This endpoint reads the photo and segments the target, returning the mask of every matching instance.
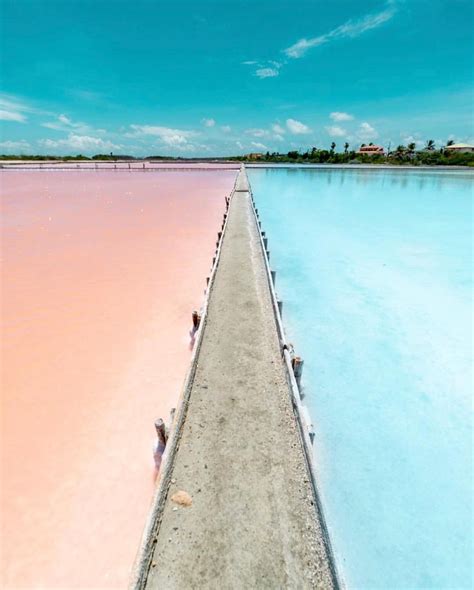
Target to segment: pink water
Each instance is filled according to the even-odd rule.
[[[3,588],[125,588],[139,543],[154,485],[152,449],[155,417],[168,417],[170,408],[176,404],[190,358],[189,333],[192,309],[200,306],[223,212],[224,196],[230,193],[235,177],[234,171],[113,172],[115,171],[1,171],[2,191],[2,413],[1,436],[2,497],[1,501]]]

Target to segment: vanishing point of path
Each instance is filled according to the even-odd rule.
[[[149,590],[209,588],[221,589],[280,588],[334,588],[329,559],[325,546],[284,371],[258,230],[251,204],[245,173],[241,172],[231,204],[221,255],[209,301],[208,313],[187,412],[177,453],[174,458],[171,480],[146,585]],[[192,497],[192,506],[186,507],[171,502],[171,495],[182,489]]]

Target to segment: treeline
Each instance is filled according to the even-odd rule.
[[[0,160],[37,161],[56,161],[60,162],[73,161],[96,161],[98,160],[115,162],[120,161],[182,161],[191,161],[195,162],[210,161],[214,161],[219,162],[237,158],[220,157],[208,158],[189,158],[178,156],[159,155],[142,157],[137,157],[129,155],[102,154],[98,154],[89,157],[81,154],[75,155],[58,156],[46,155],[28,155],[22,154],[20,155],[4,154],[0,156]]]
[[[260,161],[280,163],[286,162],[299,163],[350,164],[377,164],[425,166],[433,166],[440,165],[469,166],[474,167],[474,153],[464,153],[454,152],[443,148],[438,150],[432,147],[416,151],[413,143],[408,146],[399,145],[396,149],[386,154],[362,154],[345,148],[344,152],[335,152],[335,144],[331,149],[319,149],[314,147],[305,151],[290,151],[286,153],[268,152],[258,157],[254,154],[234,159],[251,162]]]
[[[393,165],[434,166],[438,165],[451,166],[467,166],[474,167],[474,153],[458,153],[444,148],[436,149],[431,139],[424,150],[415,150],[415,144],[401,145],[386,154],[362,154],[349,149],[349,145],[345,143],[343,152],[336,152],[336,143],[332,144],[330,149],[320,149],[313,147],[305,151],[299,151],[295,150],[284,153],[275,152],[263,154],[252,154],[241,156],[233,156],[209,158],[188,158],[168,156],[148,156],[144,158],[138,158],[129,155],[99,154],[90,157],[80,154],[72,156],[28,155],[0,155],[0,160],[35,161],[92,161],[97,160],[108,161],[141,160],[192,161],[196,162],[212,161],[216,162],[229,161],[289,163],[351,164],[386,164]]]
[[[0,160],[41,161],[86,161],[103,160],[107,161],[130,160],[138,159],[133,156],[127,155],[97,154],[91,157],[80,154],[76,155],[59,156],[43,155],[4,155],[0,155]]]

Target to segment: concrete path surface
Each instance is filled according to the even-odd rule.
[[[325,545],[283,367],[262,252],[245,176],[241,172],[232,201],[219,264],[210,296],[207,319],[179,447],[174,459],[171,482],[162,516],[146,586],[150,590],[209,588],[221,589],[286,588],[335,588]],[[178,491],[185,491],[192,499],[192,506],[177,505],[171,498]]]

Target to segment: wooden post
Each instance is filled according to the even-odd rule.
[[[157,440],[155,444],[154,451],[154,460],[156,468],[158,471],[161,465],[162,457],[166,447],[167,437],[166,429],[164,421],[160,418],[155,421],[155,427],[157,436]]]
[[[196,331],[199,327],[200,323],[200,316],[197,311],[193,311],[192,316],[193,327]]]
[[[258,221],[258,225],[261,230],[262,225],[261,227],[261,223],[262,222]]]
[[[282,300],[278,299],[277,300],[277,304],[280,316],[282,316],[282,308],[283,304]]]
[[[157,436],[160,442],[164,446],[166,446],[167,439],[166,430],[165,424],[163,419],[160,418],[155,421],[155,427],[157,434]]]
[[[274,286],[275,286],[276,276],[276,271],[274,270],[272,270],[270,271],[271,275],[271,279]]]
[[[220,241],[222,236],[222,232],[218,232],[218,244]]]
[[[265,238],[266,234],[266,232],[264,231],[261,232],[262,238]]]
[[[292,363],[295,377],[295,378],[299,388],[300,386],[302,373],[303,369],[303,365],[304,361],[299,356],[295,356]]]
[[[264,237],[263,240],[265,250],[267,250],[268,244],[268,238]]]
[[[208,286],[209,285],[210,277],[208,277],[210,276],[206,277],[206,285]]]
[[[267,260],[270,261],[270,253],[267,249],[266,252]]]

